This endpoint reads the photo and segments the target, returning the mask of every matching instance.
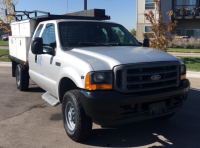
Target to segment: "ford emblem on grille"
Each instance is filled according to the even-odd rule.
[[[161,76],[159,75],[154,75],[150,78],[155,81],[162,79],[161,78]]]

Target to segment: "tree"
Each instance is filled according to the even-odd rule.
[[[153,48],[155,48],[163,51],[167,51],[167,47],[168,47],[170,42],[172,41],[172,37],[176,32],[175,33],[175,29],[177,26],[178,21],[171,22],[171,24],[168,23],[162,20],[162,14],[160,6],[161,0],[154,0],[155,3],[157,7],[157,12],[159,15],[159,19],[157,20],[156,21],[155,16],[153,12],[152,11],[148,11],[150,12],[144,14],[144,15],[149,22],[151,23],[151,27],[152,33],[145,33],[143,34],[144,38],[153,38],[153,40],[150,40],[151,44],[149,45]]]
[[[12,22],[16,19],[12,16],[6,16],[5,11],[6,9],[9,15],[10,14],[15,14],[14,11],[14,7],[12,7],[18,3],[18,1],[14,0],[0,0],[0,29],[5,29],[5,33],[9,34],[11,31],[11,25],[10,27],[11,22]]]
[[[136,30],[134,28],[130,30],[130,32],[135,38],[136,34]]]

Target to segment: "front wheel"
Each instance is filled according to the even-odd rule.
[[[91,118],[87,116],[80,101],[79,92],[78,90],[73,90],[66,93],[65,93],[62,104],[62,110],[63,122],[65,130],[68,136],[74,141],[80,141],[85,139],[88,138],[91,132],[92,128],[92,122]]]

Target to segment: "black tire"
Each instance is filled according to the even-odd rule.
[[[21,91],[26,91],[28,89],[29,85],[29,79],[28,68],[27,68],[20,64],[19,63],[16,67],[15,75],[16,77],[16,82],[17,88]]]
[[[14,61],[12,61],[12,77],[17,77],[15,76],[17,63]]]
[[[174,116],[175,114],[176,113],[171,113],[173,114],[169,114],[161,117],[158,117],[158,119],[165,120],[170,118]]]
[[[79,92],[78,90],[74,90],[66,92],[63,98],[62,107],[62,115],[64,127],[67,134],[72,140],[77,142],[80,141],[84,140],[89,137],[90,134],[92,130],[92,122],[91,118],[87,116],[80,101]],[[71,127],[70,128],[68,117],[70,116],[65,116],[71,114],[68,111],[67,113],[68,105],[71,105],[74,111],[75,112],[73,112],[75,116],[73,119],[75,120],[70,122],[74,122],[74,125],[75,123],[74,129],[70,129]],[[73,114],[72,116],[70,115],[72,118]]]

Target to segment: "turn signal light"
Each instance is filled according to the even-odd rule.
[[[181,77],[181,81],[182,80],[186,79],[186,75],[182,75]]]
[[[111,84],[91,84],[91,76],[89,72],[86,77],[85,88],[87,90],[109,90],[113,89],[113,85]]]

